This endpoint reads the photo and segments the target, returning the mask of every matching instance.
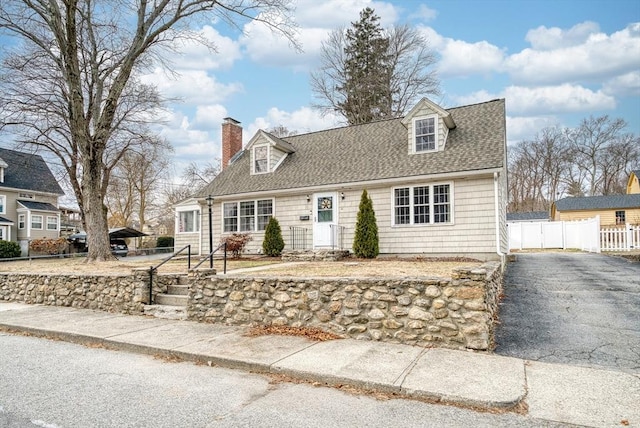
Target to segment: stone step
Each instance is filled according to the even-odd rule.
[[[189,286],[187,285],[169,285],[167,288],[167,293],[165,294],[172,295],[188,295],[189,293]]]
[[[183,295],[163,294],[156,294],[154,303],[161,305],[166,305],[175,306],[186,307],[188,302],[188,296]]]
[[[190,284],[190,280],[188,276],[180,276],[178,279],[178,284],[181,285],[188,285]]]
[[[181,306],[163,305],[158,304],[154,305],[145,305],[144,310],[144,314],[156,317],[156,318],[176,320],[186,320],[187,316],[186,307]]]

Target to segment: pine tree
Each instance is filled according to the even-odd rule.
[[[378,232],[375,214],[371,198],[368,195],[365,189],[362,194],[357,217],[353,248],[354,253],[357,257],[366,258],[375,258],[379,253],[379,245]]]
[[[282,237],[281,228],[278,221],[275,217],[271,217],[266,227],[265,232],[264,240],[262,245],[264,254],[269,256],[274,257],[280,256],[285,245],[284,241]]]
[[[360,21],[352,23],[352,27],[346,31],[346,45],[344,50],[346,58],[345,67],[346,80],[345,85],[342,89],[346,94],[346,99],[340,107],[346,112],[349,125],[367,123],[379,119],[389,117],[391,113],[390,72],[388,49],[390,40],[385,36],[379,21],[380,19],[371,8],[366,8],[360,12]]]

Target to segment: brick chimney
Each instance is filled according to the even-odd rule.
[[[230,117],[225,117],[222,126],[222,169],[227,167],[231,158],[242,149],[242,127],[240,126],[240,122]]]

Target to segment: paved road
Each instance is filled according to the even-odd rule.
[[[505,277],[505,296],[500,309],[500,323],[496,336],[498,354],[539,361],[618,369],[632,373],[640,374],[640,263],[633,263],[621,258],[596,254],[576,253],[523,253],[517,255],[517,261],[509,264]]]
[[[371,396],[352,394],[336,389],[284,382],[240,371],[185,363],[168,362],[145,355],[132,354],[41,339],[0,333],[0,427],[22,428],[127,427],[324,427],[507,427],[554,427],[569,426],[511,413],[503,414],[478,413],[471,410],[402,399],[377,399]]]

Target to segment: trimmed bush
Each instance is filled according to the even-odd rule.
[[[272,257],[276,257],[280,256],[285,245],[284,241],[282,237],[281,228],[279,223],[275,217],[270,217],[270,218],[265,230],[265,235],[262,247],[264,254]]]
[[[234,233],[227,236],[222,236],[220,243],[227,242],[227,252],[231,252],[233,258],[239,258],[241,254],[244,250],[249,241],[253,239],[249,233]]]
[[[159,236],[157,239],[156,245],[158,248],[162,248],[173,247],[174,245],[174,237],[172,236]]]
[[[362,194],[358,213],[353,246],[353,250],[356,257],[365,258],[375,258],[379,253],[379,245],[378,232],[375,214],[371,199],[368,195],[365,189]]]
[[[15,258],[21,256],[21,249],[19,244],[15,242],[11,241],[0,241],[0,258]]]

